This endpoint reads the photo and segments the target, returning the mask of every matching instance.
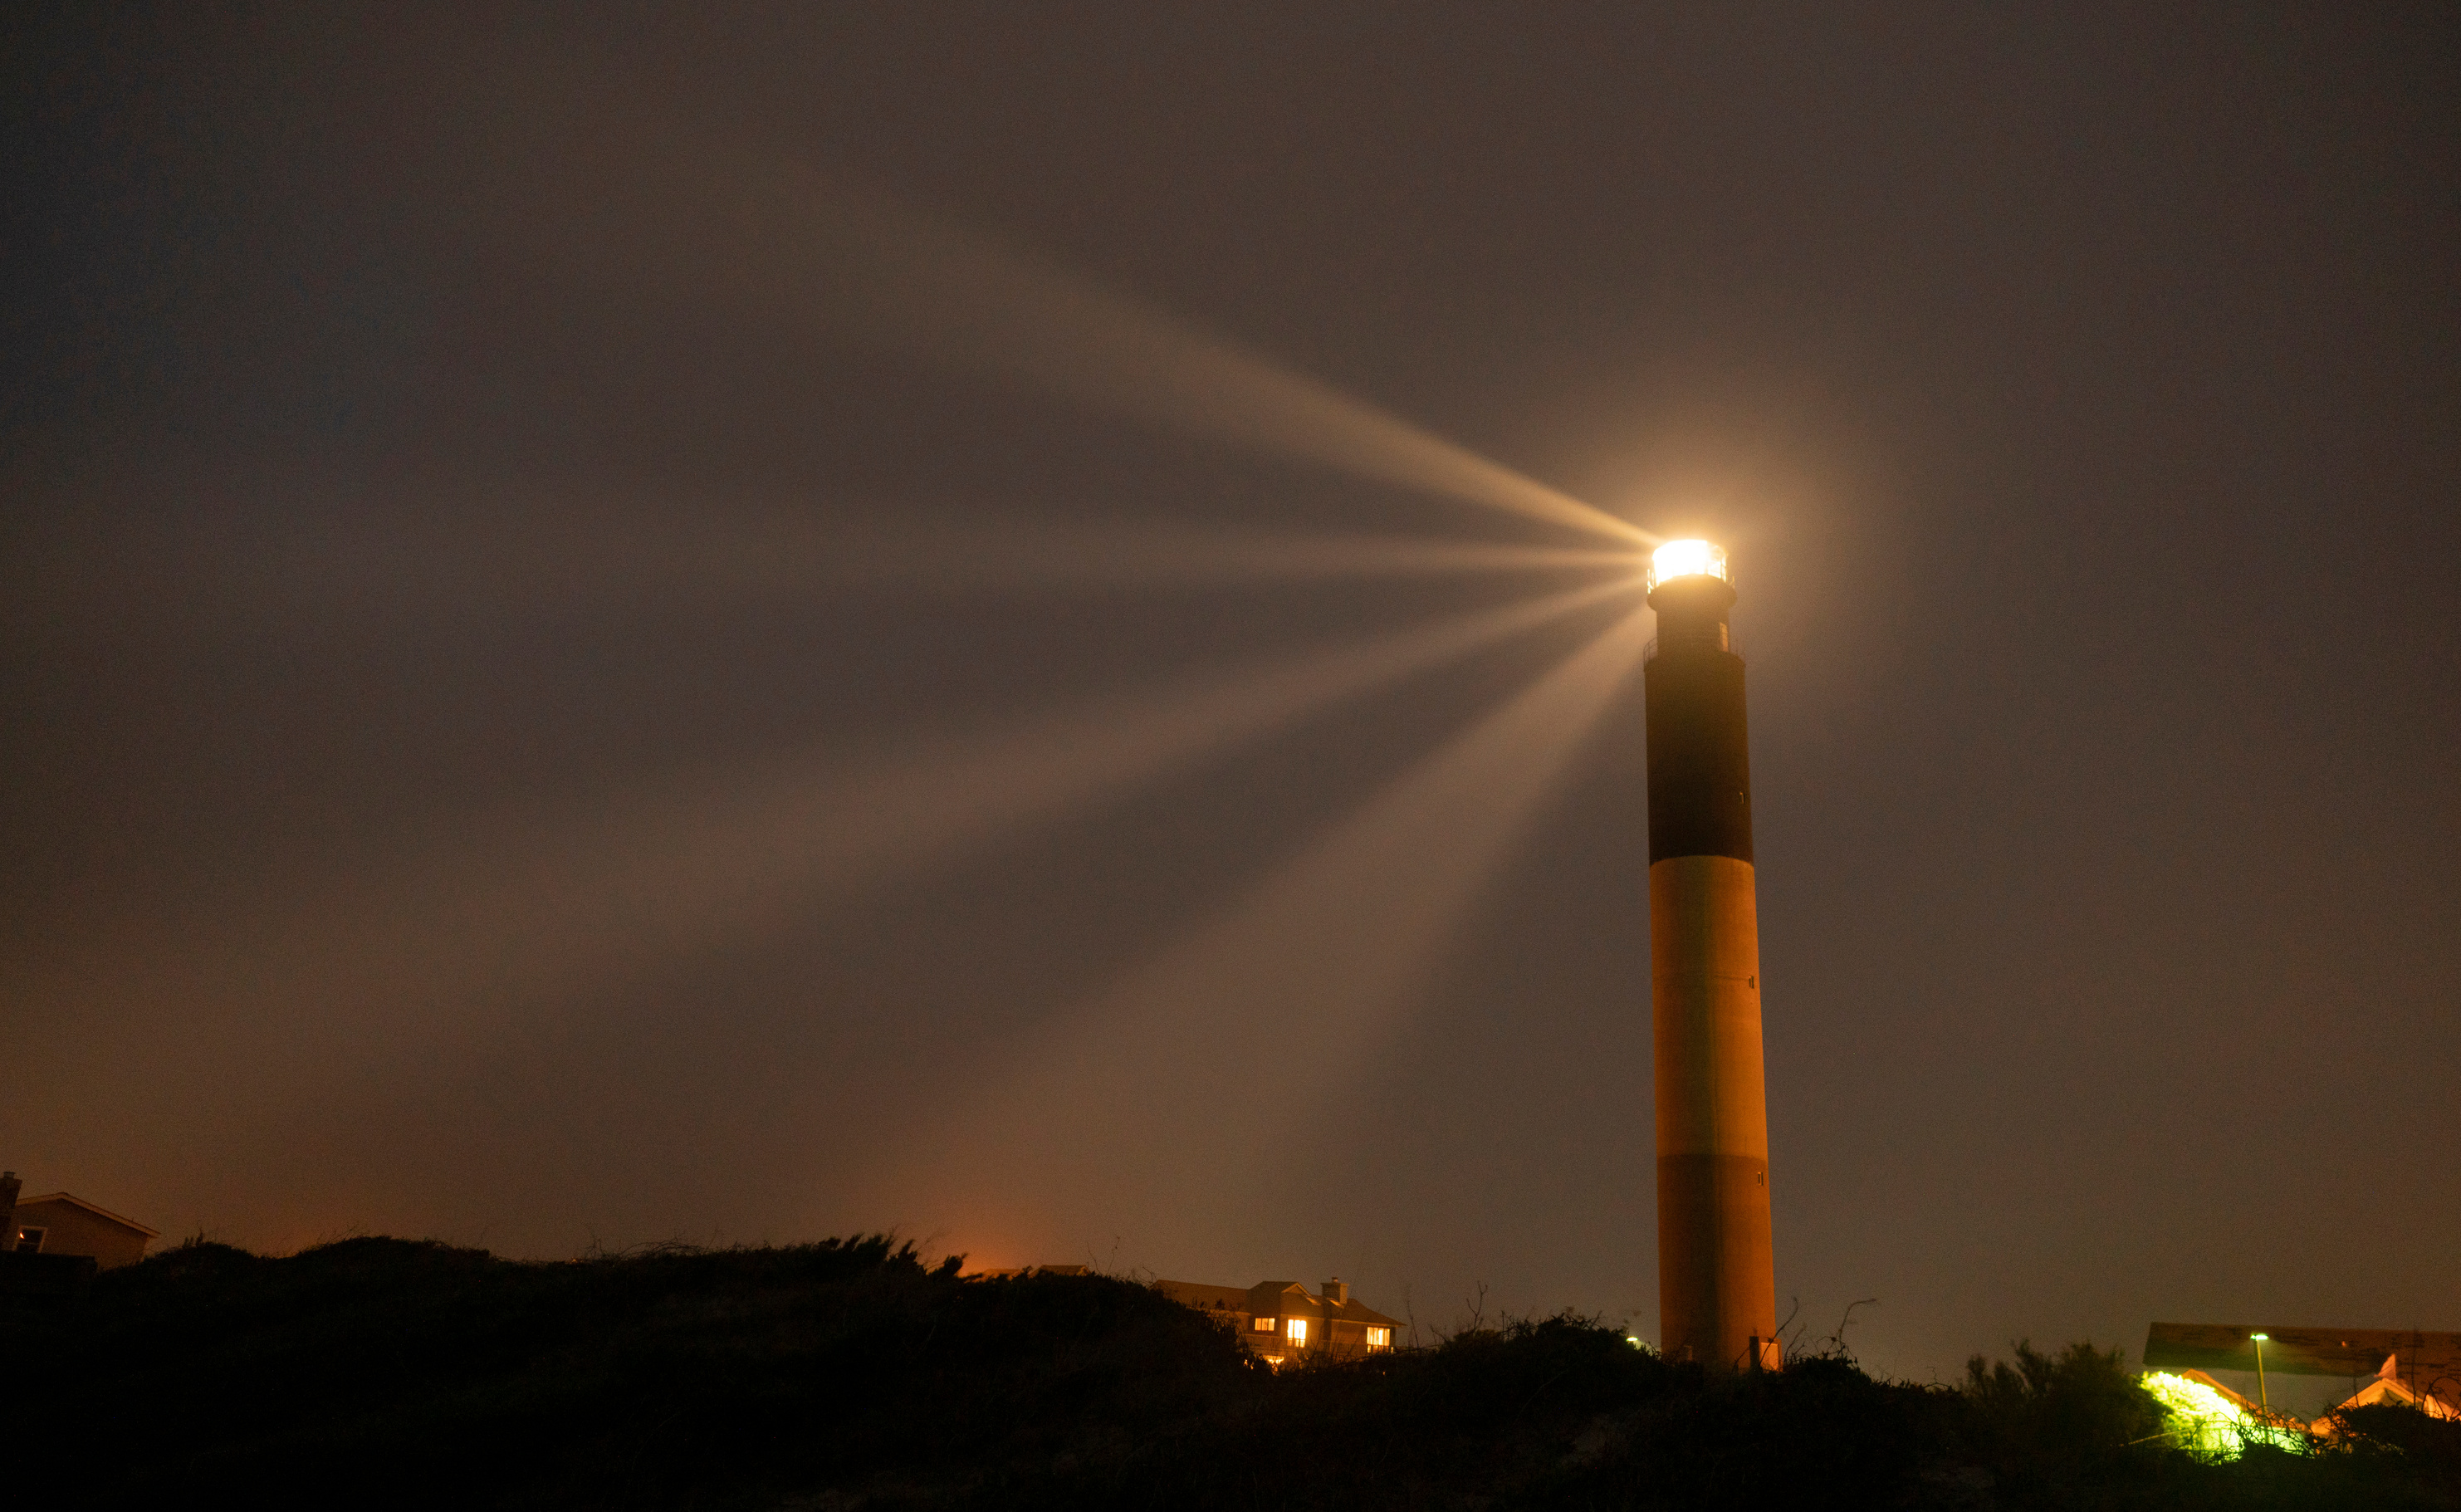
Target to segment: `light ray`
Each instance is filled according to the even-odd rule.
[[[1447,742],[1223,914],[1194,929],[1036,1040],[1000,1053],[1008,1071],[975,1068],[995,1090],[971,1105],[911,1123],[951,1132],[920,1156],[881,1152],[894,1173],[869,1196],[890,1210],[944,1227],[984,1221],[1065,1241],[1063,1211],[1096,1224],[1121,1213],[1169,1211],[1191,1223],[1186,1193],[1211,1193],[1209,1208],[1230,1212],[1267,1169],[1279,1140],[1361,1065],[1497,868],[1640,656],[1650,617],[1637,609],[1508,702]]]
[[[541,250],[569,271],[663,286],[690,281],[706,298],[712,268],[760,311],[810,321],[966,373],[999,377],[1093,408],[1629,543],[1655,545],[1653,534],[1148,302],[1118,292],[852,178],[780,159],[709,129],[664,118],[629,152],[569,159],[519,141],[539,206],[569,205],[585,179],[592,190],[588,214],[540,226]]]
[[[136,522],[56,533],[0,567],[0,622],[30,631],[77,624],[121,625],[173,606],[215,621],[343,612],[351,623],[381,628],[446,619],[464,625],[509,619],[558,619],[657,607],[702,609],[791,603],[819,591],[1041,592],[1095,586],[1134,591],[1641,566],[1640,552],[1388,536],[1267,534],[1142,520],[1090,524],[958,515],[855,522],[817,520],[806,510],[608,513],[582,518],[424,518],[385,523],[267,521],[251,531],[219,521],[212,529]]]
[[[672,960],[790,926],[831,894],[912,872],[1298,721],[1349,696],[1431,670],[1635,588],[1624,581],[1569,590],[1142,697],[1102,699],[995,740],[910,752],[856,771],[818,769],[810,757],[705,775],[663,791],[622,794],[576,813],[500,816],[404,848],[379,882],[342,880],[314,895],[218,913],[125,948],[95,947],[36,973],[20,961],[0,968],[21,1033],[80,1024],[57,1053],[179,1088],[178,1068],[206,1049],[251,1037],[278,1053],[252,1057],[250,1074],[274,1084],[309,1082],[493,1033],[502,1023],[555,1012],[601,984],[636,978]],[[237,1086],[192,1091],[232,1098]]]
[[[1082,403],[1400,484],[1642,544],[1657,538],[1607,513],[1145,302],[1108,289],[845,178],[796,165],[781,170],[770,204],[749,203],[747,221],[791,246],[812,249],[802,288],[813,305],[851,324],[964,369],[1021,380]]]

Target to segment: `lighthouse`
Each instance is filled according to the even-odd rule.
[[[1727,617],[1736,598],[1724,550],[1705,541],[1678,541],[1656,550],[1647,585],[1658,629],[1644,668],[1650,862],[1649,875],[1661,1343],[1666,1355],[1726,1370],[1772,1368],[1778,1365],[1744,661],[1733,647]]]

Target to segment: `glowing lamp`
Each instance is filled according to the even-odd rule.
[[[1653,554],[1647,582],[1650,590],[1673,579],[1704,575],[1730,582],[1726,553],[1723,547],[1702,540],[1680,540],[1661,544]]]

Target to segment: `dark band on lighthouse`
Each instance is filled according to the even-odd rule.
[[[1670,1355],[1731,1369],[1776,1364],[1774,1293],[1744,663],[1734,650],[1726,616],[1735,600],[1723,551],[1702,542],[1681,542],[1660,548],[1653,567],[1650,601],[1659,616],[1658,640],[1644,671],[1650,829],[1650,888],[1662,1346]]]
[[[1753,861],[1744,664],[1732,649],[1726,615],[1737,595],[1723,577],[1694,573],[1657,586],[1648,598],[1658,616],[1657,647],[1645,673],[1650,860],[1697,855],[1725,856],[1749,864]]]

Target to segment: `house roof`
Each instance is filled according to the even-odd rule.
[[[1153,1284],[1166,1295],[1186,1306],[1213,1310],[1246,1310],[1250,1295],[1248,1288],[1214,1286],[1204,1284],[1158,1280]]]
[[[1326,1317],[1332,1320],[1379,1327],[1400,1327],[1400,1322],[1357,1302],[1332,1303],[1309,1291],[1305,1285],[1293,1281],[1266,1281],[1250,1288],[1226,1287],[1209,1284],[1157,1280],[1154,1287],[1184,1305],[1209,1310],[1242,1310],[1253,1315],[1285,1314]]]
[[[2381,1374],[2317,1420],[2314,1431],[2329,1436],[2338,1430],[2334,1416],[2346,1409],[2387,1403],[2415,1408],[2433,1417],[2451,1418],[2461,1416],[2461,1411],[2436,1395],[2413,1390],[2390,1373],[2392,1364],[2388,1360],[2386,1374]]]
[[[2370,1330],[2275,1324],[2187,1324],[2155,1322],[2150,1326],[2142,1359],[2147,1368],[2174,1369],[2190,1367],[2244,1371],[2255,1368],[2255,1334],[2266,1334],[2263,1352],[2265,1371],[2276,1374],[2374,1375],[2386,1355],[2399,1354],[2403,1375],[2416,1381],[2461,1374],[2461,1333],[2403,1330]]]
[[[1402,1327],[1401,1321],[1368,1308],[1361,1303],[1354,1300],[1337,1305],[1327,1304],[1331,1315],[1338,1320],[1380,1327]]]
[[[1243,1288],[1157,1278],[1151,1286],[1179,1304],[1203,1311],[1238,1312],[1253,1316],[1288,1315],[1318,1318],[1368,1327],[1401,1328],[1401,1322],[1354,1300],[1334,1304],[1296,1281],[1271,1280]],[[1089,1267],[1081,1266],[1049,1266],[969,1272],[967,1279],[994,1279],[1038,1274],[1084,1274]]]
[[[65,1203],[151,1239],[160,1237],[159,1231],[63,1191],[20,1200],[16,1204],[16,1212],[22,1216],[28,1208],[46,1203]]]

